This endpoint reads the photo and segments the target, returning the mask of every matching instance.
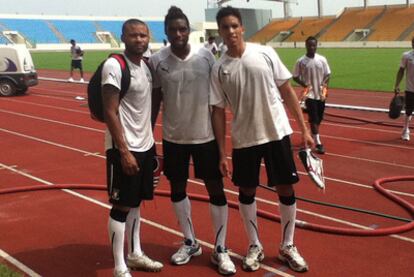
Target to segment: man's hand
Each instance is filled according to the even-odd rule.
[[[395,87],[394,90],[395,95],[398,95],[400,92],[400,88],[399,87]]]
[[[128,151],[121,153],[121,162],[122,168],[125,174],[130,176],[138,174],[138,173],[140,169],[138,164],[134,156]]]
[[[219,162],[219,168],[221,173],[223,177],[227,177],[231,178],[231,172],[229,171],[228,164],[226,157],[222,158],[221,158]]]

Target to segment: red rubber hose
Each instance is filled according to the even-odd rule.
[[[398,226],[385,228],[381,228],[373,230],[365,230],[349,228],[342,228],[310,223],[299,220],[296,224],[297,227],[309,230],[320,232],[353,236],[382,236],[395,234],[409,231],[414,229],[414,221]],[[4,189],[0,190],[0,195],[13,193],[45,190],[68,189],[97,190],[106,190],[106,186],[99,185],[83,184],[74,185],[72,184],[56,184],[58,185],[40,186],[38,185]],[[414,206],[403,199],[389,192],[381,186],[385,183],[390,183],[400,181],[414,181],[414,176],[398,176],[394,177],[390,177],[377,179],[374,183],[373,187],[379,192],[396,203],[401,206],[409,212],[412,218],[414,218]],[[280,222],[280,216],[274,214],[260,209],[258,209],[257,214],[260,217],[273,221]],[[197,200],[205,202],[209,202],[209,197],[204,195],[196,194],[188,194],[188,197],[193,200]],[[170,191],[155,189],[155,195],[170,197]],[[238,209],[238,202],[232,201],[228,201],[228,206],[233,208]]]

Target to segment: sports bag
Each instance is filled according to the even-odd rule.
[[[394,95],[394,96],[391,101],[389,107],[389,112],[388,114],[390,119],[397,119],[400,115],[404,105],[404,97],[401,95]]]
[[[102,87],[101,83],[102,79],[102,71],[105,60],[100,64],[90,80],[88,86],[87,90],[88,96],[88,105],[92,119],[102,122],[104,122],[104,112],[102,96]],[[121,54],[113,53],[107,58],[115,58],[119,63],[121,67],[122,75],[121,81],[120,100],[124,97],[130,85],[130,80],[131,76],[129,68],[124,56]]]

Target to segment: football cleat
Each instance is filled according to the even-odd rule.
[[[153,181],[154,187],[157,187],[158,184],[160,179],[161,174],[163,171],[164,164],[162,156],[156,156],[158,155],[154,156],[153,173]]]
[[[312,181],[316,184],[318,188],[323,189],[325,189],[325,181],[323,171],[323,161],[315,155],[312,153],[310,148],[304,148],[299,151],[299,157],[307,172]]]

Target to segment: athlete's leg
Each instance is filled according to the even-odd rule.
[[[115,265],[114,272],[124,272],[128,270],[127,266],[125,262],[124,253],[124,244],[125,224],[126,220],[129,210],[129,208],[121,206],[115,205],[111,208],[108,224],[108,230],[110,242],[112,247],[112,251]]]

